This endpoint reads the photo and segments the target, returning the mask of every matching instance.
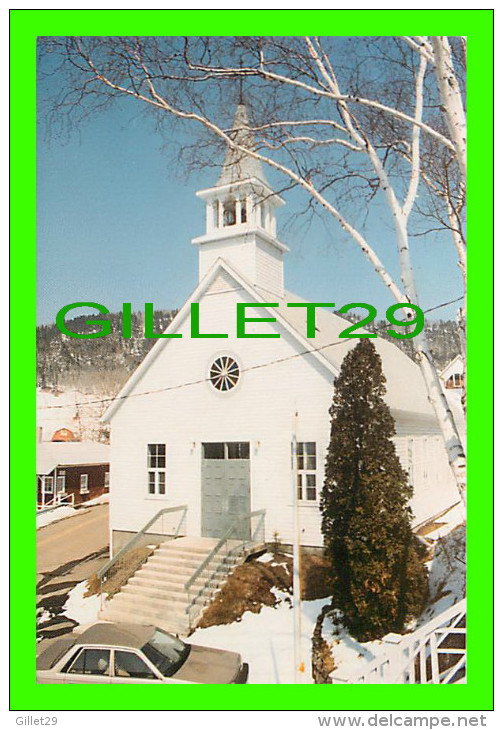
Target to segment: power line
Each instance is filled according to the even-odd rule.
[[[464,299],[464,296],[461,296],[457,298],[444,303],[427,309],[423,310],[423,313],[427,313],[444,307],[450,304],[458,302]]]
[[[206,382],[210,382],[210,377],[204,378],[171,386],[130,394],[75,403],[75,407],[109,403],[125,400],[131,398],[178,390],[183,388],[201,384]],[[347,343],[355,338],[346,338],[326,344],[317,348],[306,349],[300,352],[274,360],[265,363],[261,363],[241,370],[242,373],[249,372],[289,361],[305,355],[318,352]],[[465,297],[461,296],[459,298],[445,302],[429,309],[423,311],[423,313],[436,310],[463,299]],[[41,406],[37,410],[49,410],[67,408],[68,404],[61,405]],[[372,334],[377,334],[389,328],[387,324],[377,329]]]

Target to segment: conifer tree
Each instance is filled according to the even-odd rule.
[[[339,377],[335,379],[334,395],[330,413],[332,419],[331,437],[326,460],[325,479],[321,500],[322,530],[328,555],[331,561],[333,584],[333,606],[343,611],[343,622],[356,638],[363,641],[377,638],[391,631],[402,632],[407,622],[423,608],[427,587],[427,572],[424,564],[425,550],[411,530],[411,511],[407,504],[413,492],[398,458],[392,438],[395,432],[394,421],[384,398],[386,391],[381,359],[369,339],[364,339],[344,358]]]

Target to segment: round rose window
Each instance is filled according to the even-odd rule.
[[[214,388],[222,392],[229,391],[235,387],[239,381],[240,371],[238,364],[232,357],[226,356],[220,356],[215,360],[211,366],[209,375],[210,381]]]

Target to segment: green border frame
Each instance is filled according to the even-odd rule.
[[[371,10],[359,10],[179,10],[11,10],[11,286],[11,321],[12,465],[22,464],[27,483],[21,490],[16,469],[11,500],[11,709],[16,710],[302,710],[440,710],[491,710],[493,706],[492,613],[493,602],[492,495],[492,308],[493,230],[492,186],[493,10]],[[248,34],[281,34],[402,35],[413,29],[425,35],[463,35],[468,37],[470,215],[468,225],[476,253],[469,256],[468,370],[470,385],[468,424],[469,446],[468,600],[469,604],[468,680],[466,685],[443,686],[309,685],[180,686],[176,691],[143,686],[116,687],[40,685],[35,684],[35,525],[30,475],[35,473],[35,416],[35,389],[36,219],[36,36],[49,35],[205,35],[240,34],[245,27]],[[18,434],[26,434],[33,447],[28,448]],[[19,321],[19,301],[23,304],[22,325]],[[475,323],[484,322],[482,333]]]

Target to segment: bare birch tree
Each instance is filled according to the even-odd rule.
[[[52,53],[47,73],[61,79],[60,89],[53,95],[47,118],[57,124],[76,121],[119,98],[129,99],[155,111],[160,123],[164,119],[193,123],[203,135],[198,142],[198,159],[214,157],[211,142],[258,160],[277,173],[284,186],[302,188],[311,202],[321,206],[353,241],[398,303],[418,305],[419,301],[410,248],[410,221],[417,214],[420,190],[428,190],[445,208],[450,225],[458,231],[459,261],[465,249],[461,218],[464,195],[456,203],[441,177],[422,160],[422,139],[430,160],[444,159],[448,169],[454,157],[464,186],[466,144],[461,123],[460,92],[453,83],[453,63],[448,39],[372,39],[383,51],[378,59],[359,45],[360,39],[282,38],[70,38],[42,39],[40,49],[47,56]],[[413,338],[414,351],[435,413],[461,497],[465,500],[465,457],[453,415],[446,400],[425,335],[421,333]],[[401,281],[396,281],[378,253],[356,212],[375,201],[386,204],[394,227],[396,250],[392,260],[398,261]],[[229,116],[236,104],[236,86],[245,82],[250,117],[243,115],[242,130],[229,128]],[[375,94],[366,93],[366,87],[377,90]]]

